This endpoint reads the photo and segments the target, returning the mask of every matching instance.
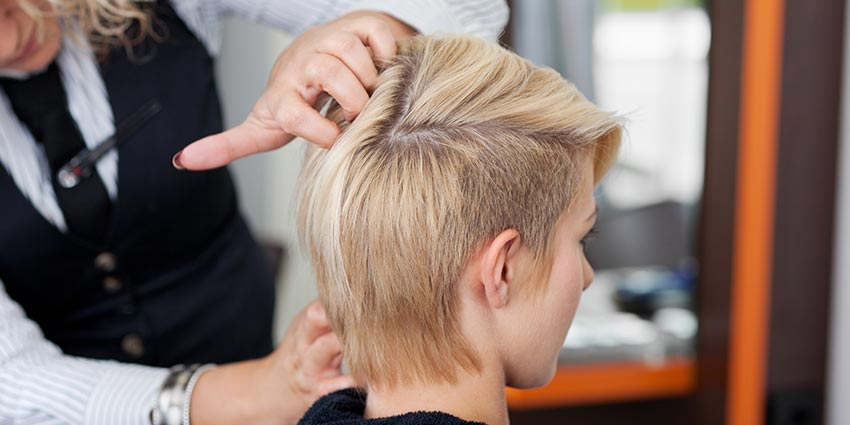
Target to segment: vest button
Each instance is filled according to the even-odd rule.
[[[141,357],[144,353],[144,344],[141,336],[137,334],[130,334],[125,336],[122,340],[121,345],[121,349],[127,354],[133,357]]]
[[[103,283],[103,288],[106,292],[110,294],[114,294],[120,291],[123,286],[123,282],[119,278],[112,276],[108,276],[104,278]]]
[[[95,267],[102,271],[109,272],[114,271],[116,267],[117,263],[117,259],[115,255],[111,253],[105,252],[96,256],[94,262]]]

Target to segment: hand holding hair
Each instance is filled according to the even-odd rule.
[[[301,137],[321,147],[329,147],[340,133],[337,125],[320,114],[314,107],[322,94],[327,93],[341,105],[348,120],[353,120],[364,107],[369,98],[369,91],[377,81],[377,62],[388,60],[396,55],[396,39],[415,33],[412,28],[388,15],[376,12],[353,12],[326,24],[312,28],[301,35],[281,54],[272,70],[267,88],[243,123],[227,131],[196,141],[174,156],[174,167],[194,170],[204,170],[223,166],[241,157],[282,147],[296,137]]]
[[[190,402],[192,424],[208,425],[240,423],[269,424],[295,424],[313,402],[322,396],[338,390],[354,386],[352,377],[340,373],[342,355],[340,342],[332,332],[324,310],[318,301],[314,301],[297,315],[280,345],[270,356],[260,359],[220,366],[203,373],[197,383]]]

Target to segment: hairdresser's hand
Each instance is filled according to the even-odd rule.
[[[412,28],[388,15],[376,12],[355,12],[343,16],[332,22],[312,28],[301,35],[280,55],[271,73],[267,88],[256,104],[244,123],[225,132],[202,139],[188,146],[174,157],[174,167],[199,170],[223,166],[241,157],[282,147],[295,137],[302,137],[319,146],[330,147],[340,131],[336,124],[322,116],[314,107],[321,94],[326,93],[333,97],[343,108],[346,119],[353,120],[364,107],[369,97],[368,91],[376,84],[378,71],[375,63],[390,59],[396,55],[396,40],[415,32]]]
[[[275,368],[289,377],[286,382],[285,400],[276,399],[276,403],[282,404],[281,414],[289,416],[294,424],[317,399],[329,393],[354,386],[354,382],[351,376],[341,374],[342,348],[337,336],[332,332],[324,310],[319,301],[314,301],[296,317],[278,349],[270,358]]]
[[[270,355],[262,359],[221,366],[202,374],[197,383],[192,396],[190,416],[192,424],[201,425],[234,424],[295,424],[315,400],[327,393],[354,386],[353,378],[340,374],[341,347],[337,337],[331,331],[323,309],[319,303],[314,301],[295,318],[280,346]]]

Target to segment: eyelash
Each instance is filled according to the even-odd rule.
[[[597,236],[599,232],[594,226],[581,240],[580,243],[583,249]]]

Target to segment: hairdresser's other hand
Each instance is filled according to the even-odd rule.
[[[290,378],[286,380],[286,392],[279,402],[290,404],[282,409],[282,414],[288,415],[293,423],[297,422],[311,405],[320,397],[335,391],[355,386],[352,376],[342,374],[340,370],[342,359],[342,346],[336,335],[332,331],[324,310],[319,301],[312,301],[294,320],[280,346],[269,359]]]
[[[322,116],[314,107],[321,94],[326,93],[333,97],[343,108],[346,119],[353,120],[368,102],[368,91],[376,83],[378,71],[375,63],[393,58],[396,53],[396,40],[415,32],[412,28],[388,15],[376,12],[358,11],[343,16],[324,25],[313,27],[294,40],[278,58],[272,70],[267,88],[243,123],[225,132],[204,138],[188,146],[174,157],[174,167],[195,170],[201,170],[219,167],[245,156],[280,148],[296,137],[301,137],[319,146],[330,147],[340,131],[336,124]]]
[[[208,371],[199,378],[192,396],[190,416],[192,424],[207,425],[251,423],[256,424],[295,424],[315,400],[328,393],[354,386],[353,378],[341,374],[340,367],[342,356],[340,343],[331,330],[323,308],[318,302],[314,301],[295,318],[279,347],[270,355],[261,359],[221,366]]]

